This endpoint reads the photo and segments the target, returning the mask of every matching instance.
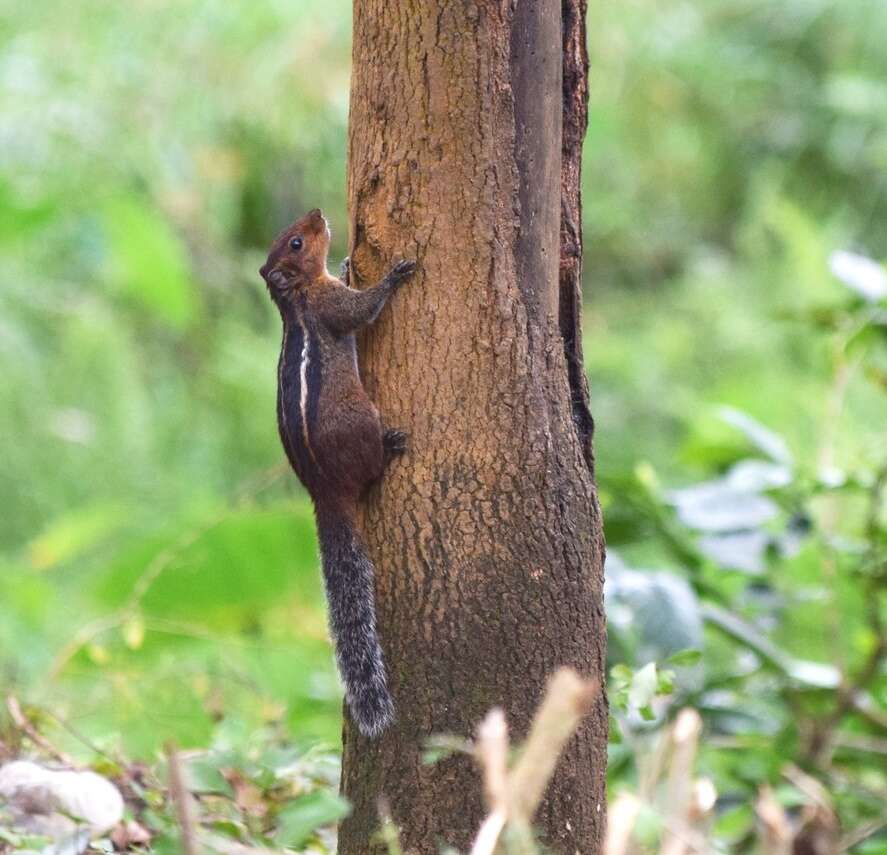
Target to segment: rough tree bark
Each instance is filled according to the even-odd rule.
[[[492,705],[504,706],[513,737],[523,737],[549,674],[562,663],[603,680],[605,661],[605,627],[602,600],[603,540],[594,484],[588,392],[582,366],[580,323],[581,245],[579,171],[587,86],[583,0],[480,0],[445,4],[392,0],[355,0],[348,181],[353,270],[358,287],[375,280],[395,257],[417,258],[420,270],[361,343],[365,382],[388,424],[409,430],[412,445],[366,502],[361,525],[376,564],[379,625],[398,714],[395,726],[378,741],[365,740],[346,719],[342,787],[355,808],[340,830],[341,855],[364,855],[378,826],[377,799],[385,796],[408,852],[436,854],[441,842],[466,850],[484,814],[478,776],[470,759],[460,756],[424,766],[421,755],[424,739],[437,732],[470,735]],[[537,819],[545,840],[558,852],[592,855],[600,850],[605,818],[606,704],[603,696],[563,756]]]

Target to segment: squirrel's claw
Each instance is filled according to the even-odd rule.
[[[389,457],[398,456],[404,454],[408,448],[408,435],[405,431],[394,428],[386,428],[383,432],[383,446],[386,453]]]
[[[402,260],[394,265],[387,277],[393,284],[398,285],[413,275],[417,268],[417,262],[410,260]]]

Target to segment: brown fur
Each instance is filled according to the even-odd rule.
[[[414,262],[400,262],[374,287],[358,292],[330,275],[326,265],[331,233],[320,211],[315,208],[277,236],[260,272],[282,316],[284,331],[278,374],[278,422],[281,439],[290,463],[314,501],[333,634],[350,707],[363,733],[376,736],[393,719],[393,706],[388,690],[380,644],[376,633],[372,566],[354,523],[356,504],[365,489],[383,474],[386,458],[404,451],[405,433],[383,429],[378,411],[365,392],[359,376],[354,332],[374,320],[393,291],[414,273]]]
[[[298,462],[298,455],[290,454],[296,472],[315,500],[329,495],[351,506],[367,486],[381,476],[384,464],[383,429],[378,411],[365,392],[358,373],[353,333],[374,318],[391,292],[413,272],[414,264],[402,263],[378,285],[365,291],[355,291],[329,273],[326,265],[331,233],[320,209],[314,209],[287,228],[275,239],[266,262],[260,271],[283,318],[285,328],[300,321],[310,327],[318,342],[323,370],[316,423],[309,426],[310,456],[317,470]],[[295,251],[289,246],[292,238],[302,238],[302,247]],[[294,366],[284,366],[285,370],[294,370]]]

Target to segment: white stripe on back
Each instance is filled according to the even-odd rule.
[[[300,408],[302,416],[302,426],[305,445],[312,458],[315,459],[314,453],[310,443],[307,413],[308,389],[307,374],[310,358],[310,336],[302,317],[297,318],[303,334],[303,346],[300,361]]]

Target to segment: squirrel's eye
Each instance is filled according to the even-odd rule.
[[[289,244],[291,249],[295,251],[299,251],[302,247],[303,241],[301,237],[294,237],[290,240]]]

